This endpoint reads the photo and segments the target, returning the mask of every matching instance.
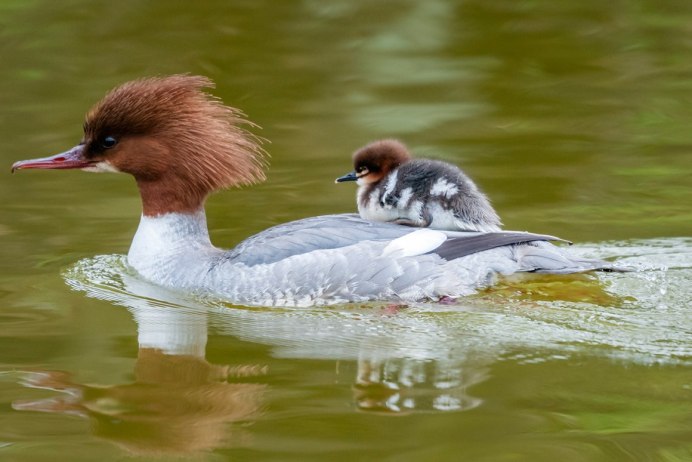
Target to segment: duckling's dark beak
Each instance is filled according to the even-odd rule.
[[[358,178],[355,171],[354,171],[347,174],[336,179],[335,182],[336,183],[351,181],[356,181]]]
[[[91,164],[84,156],[84,145],[80,144],[67,151],[49,157],[26,160],[15,162],[12,166],[12,172],[21,169],[78,169],[87,167]]]

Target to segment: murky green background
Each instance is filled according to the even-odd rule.
[[[2,0],[0,6],[0,160],[6,171],[0,178],[0,461],[257,460],[692,461],[692,49],[692,4],[684,1],[391,1],[301,1],[115,2]],[[273,159],[266,184],[215,195],[207,206],[214,242],[227,247],[272,224],[318,214],[352,211],[355,207],[353,185],[333,185],[334,178],[350,170],[350,152],[373,139],[398,136],[419,154],[460,164],[490,195],[507,228],[554,234],[573,240],[578,254],[621,260],[638,268],[638,273],[514,280],[452,306],[417,305],[396,313],[379,304],[303,310],[250,309],[168,293],[139,281],[121,260],[139,221],[139,201],[132,179],[118,175],[32,171],[10,176],[9,167],[14,160],[49,155],[79,142],[83,113],[108,89],[133,77],[184,72],[208,75],[218,83],[215,93],[259,123]]]

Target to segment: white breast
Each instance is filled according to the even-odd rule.
[[[143,216],[128,253],[128,263],[147,279],[168,286],[186,288],[198,286],[203,279],[213,257],[223,252],[211,245],[204,212],[200,211],[193,214],[171,213],[156,217]]]
[[[380,202],[380,197],[381,189],[377,188],[373,189],[366,200],[365,194],[367,194],[365,187],[359,187],[358,192],[358,210],[361,218],[372,221],[389,222],[397,219],[400,216],[398,210],[388,205],[382,206]],[[363,205],[366,202],[367,204]]]

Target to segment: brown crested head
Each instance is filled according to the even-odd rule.
[[[354,170],[358,179],[365,183],[374,183],[381,180],[385,176],[392,170],[411,160],[411,156],[406,146],[398,140],[390,139],[385,139],[373,142],[357,150],[353,155]]]
[[[157,215],[168,212],[191,212],[200,208],[208,194],[218,189],[255,183],[265,179],[264,171],[266,154],[261,147],[259,139],[245,130],[241,125],[251,125],[239,110],[225,105],[217,98],[202,90],[215,87],[207,77],[184,75],[173,75],[133,80],[113,89],[87,113],[84,129],[83,154],[92,164],[132,174],[138,183],[142,197],[145,215]]]

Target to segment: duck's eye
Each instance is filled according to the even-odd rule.
[[[106,149],[109,149],[113,147],[117,144],[117,139],[111,136],[108,136],[102,139],[101,145]]]
[[[369,169],[368,168],[364,166],[361,166],[357,168],[356,171],[359,176],[361,176],[365,175],[369,173]]]

